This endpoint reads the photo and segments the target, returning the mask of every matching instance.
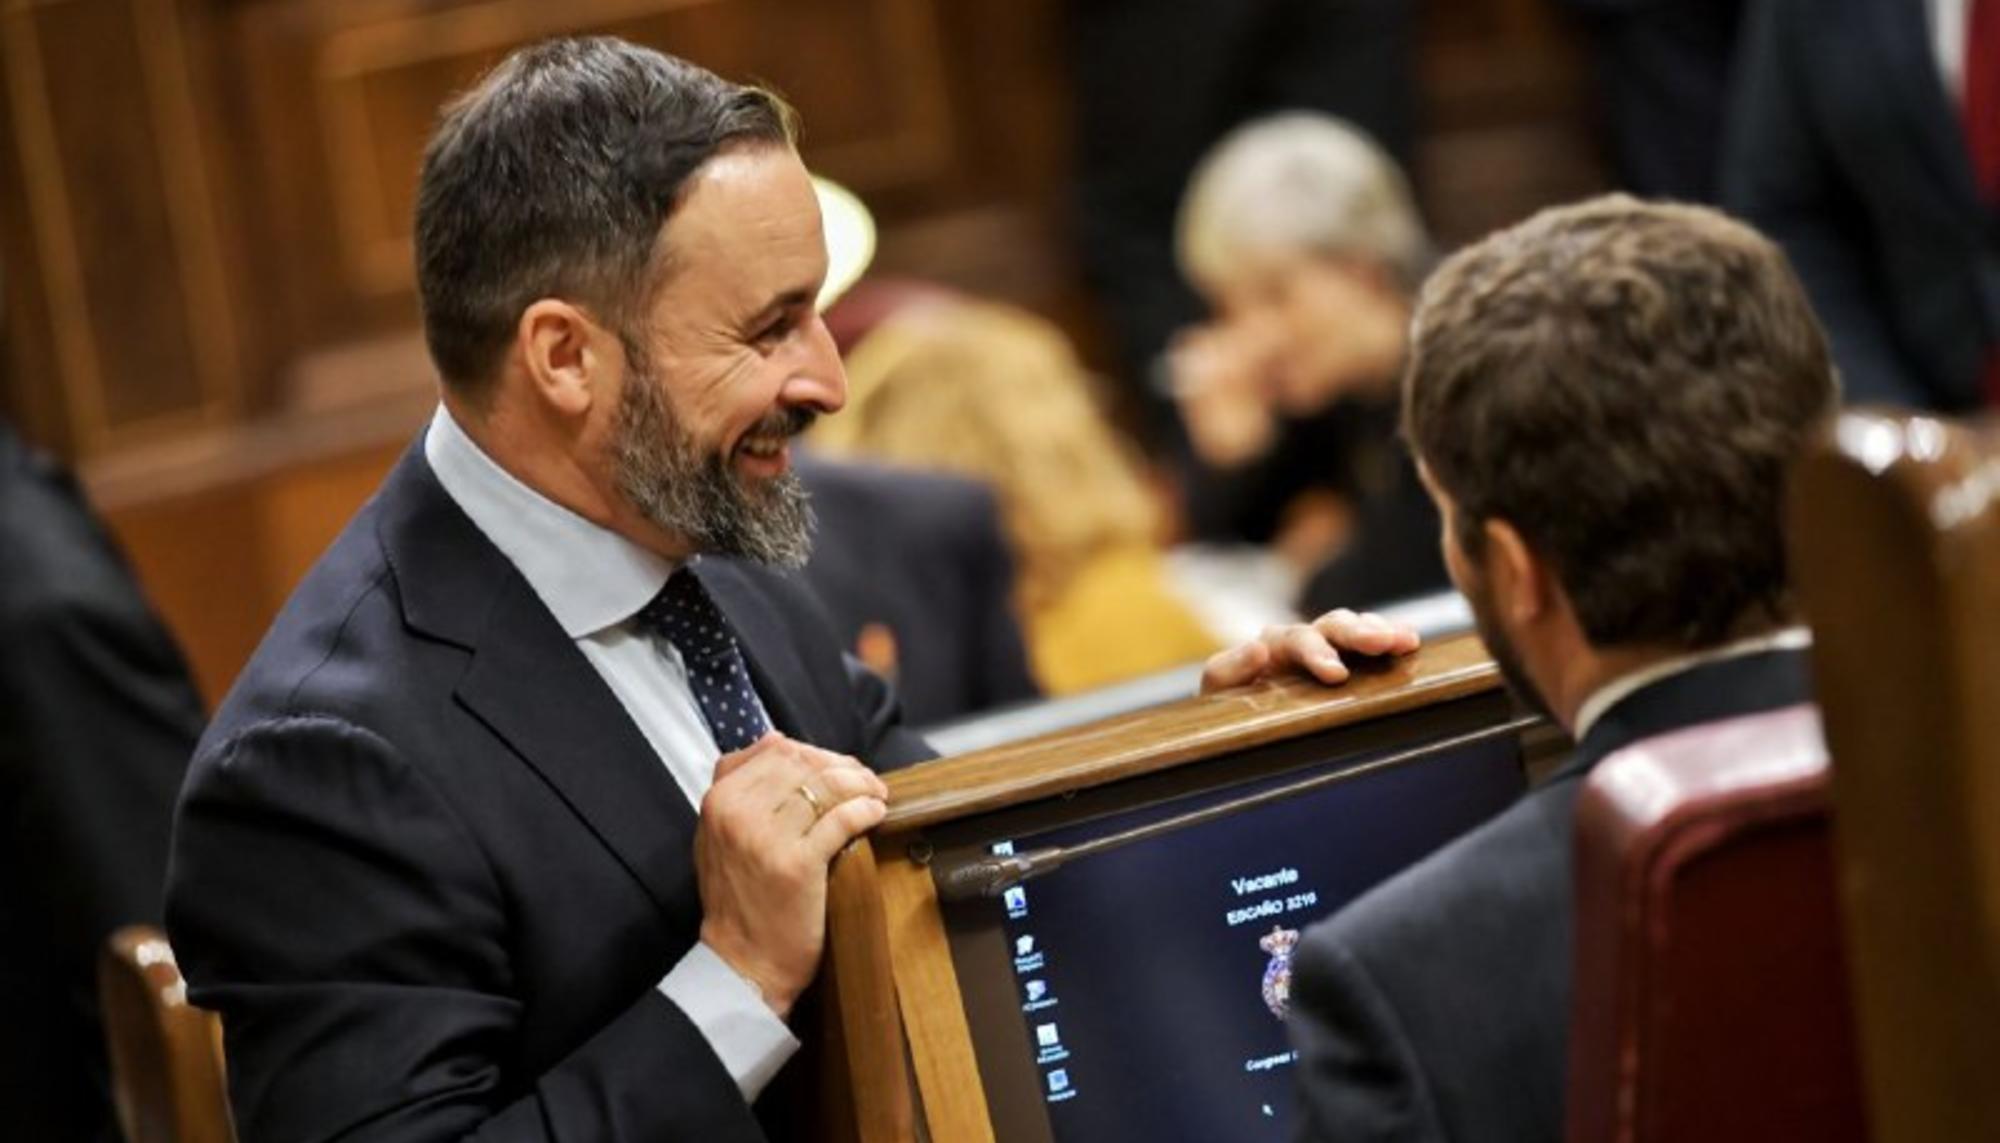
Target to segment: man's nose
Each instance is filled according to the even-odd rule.
[[[813,408],[823,413],[835,413],[845,406],[847,398],[847,381],[842,360],[832,337],[822,319],[816,313],[807,332],[806,356],[787,383],[784,394],[787,402]]]

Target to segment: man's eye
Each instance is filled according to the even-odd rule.
[[[780,340],[790,332],[794,324],[794,319],[788,314],[779,317],[759,330],[755,335],[755,340],[759,342],[771,342]]]

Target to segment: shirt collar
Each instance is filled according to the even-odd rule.
[[[1660,660],[1616,678],[1600,687],[1584,700],[1576,715],[1573,740],[1581,742],[1606,712],[1632,694],[1659,681],[1704,665],[1772,650],[1799,650],[1811,645],[1811,634],[1804,626],[1793,626],[1773,632],[1736,641],[1702,651]]]
[[[424,442],[425,457],[442,487],[493,545],[513,563],[571,639],[581,639],[628,620],[655,597],[678,565],[562,507],[512,476],[484,452],[441,404],[431,420]]]

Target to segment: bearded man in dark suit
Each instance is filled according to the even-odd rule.
[[[293,595],[199,746],[178,811],[166,920],[195,1002],[222,1015],[234,1115],[246,1140],[759,1140],[753,1103],[798,1045],[784,1021],[819,966],[829,860],[886,812],[879,770],[924,757],[883,681],[844,655],[815,600],[779,569],[805,561],[811,517],[787,442],[845,399],[845,375],[814,303],[828,265],[818,206],[782,103],[676,59],[609,39],[551,41],[515,53],[448,109],[424,156],[415,236],[426,339],[444,386],[432,423]]]
[[[227,698],[198,753],[180,805],[167,918],[195,1002],[222,1014],[237,1123],[249,1139],[758,1139],[751,1103],[797,1045],[783,1022],[819,960],[828,860],[882,815],[885,788],[872,771],[925,756],[881,682],[844,657],[803,589],[766,566],[803,562],[810,516],[787,457],[789,437],[843,401],[844,375],[813,303],[827,266],[818,209],[782,103],[669,57],[611,40],[567,40],[519,51],[449,109],[424,158],[415,231],[427,341],[443,380],[442,404],[428,429],[300,587]]]
[[[1431,279],[1419,300],[1404,393],[1405,430],[1442,517],[1445,562],[1516,695],[1544,710],[1577,738],[1572,759],[1513,807],[1308,931],[1295,952],[1290,1028],[1300,1054],[1301,1138],[1319,1140],[1560,1140],[1570,995],[1573,807],[1585,773],[1610,753],[1669,731],[1810,702],[1803,629],[1795,624],[1780,524],[1786,468],[1836,403],[1829,352],[1800,285],[1773,244],[1713,210],[1612,197],[1545,213],[1455,255]]]

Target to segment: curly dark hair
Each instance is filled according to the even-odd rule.
[[[1481,555],[1486,520],[1505,519],[1552,565],[1591,643],[1703,648],[1789,619],[1792,612],[1781,527],[1786,471],[1813,429],[1836,406],[1837,389],[1826,340],[1796,276],[1778,248],[1753,230],[1712,209],[1610,196],[1545,212],[1458,253],[1441,266],[1420,294],[1404,388],[1404,431],[1432,481],[1456,505],[1456,540],[1466,553]]]

